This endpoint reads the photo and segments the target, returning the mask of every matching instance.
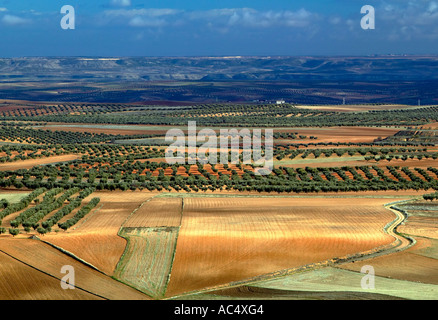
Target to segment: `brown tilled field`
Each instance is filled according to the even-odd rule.
[[[394,239],[383,232],[383,227],[394,219],[394,215],[382,206],[392,199],[343,199],[279,198],[275,199],[263,198],[216,198],[191,198],[185,199],[182,225],[178,240],[172,274],[167,293],[168,297],[191,291],[200,290],[254,277],[279,270],[305,265],[344,255],[365,251],[379,246],[391,243]]]
[[[31,267],[0,251],[0,275],[1,279],[8,279],[0,282],[0,300],[50,300],[55,298],[59,300],[93,300],[101,298],[82,290],[62,290],[60,284],[60,280],[50,276]]]
[[[160,227],[176,227],[181,225],[182,211],[182,198],[166,198],[154,198],[147,202],[131,215],[127,221],[123,225],[123,227],[128,228],[132,227],[135,228],[149,227],[147,228]]]
[[[234,192],[208,193],[204,196],[164,197],[152,192],[118,192],[96,192],[88,197],[98,196],[102,199],[95,211],[69,231],[54,232],[41,236],[41,241],[4,235],[0,242],[0,250],[15,258],[16,263],[28,265],[41,272],[34,275],[43,279],[47,273],[54,278],[53,287],[60,278],[59,271],[61,266],[67,263],[76,267],[83,282],[77,283],[85,294],[80,296],[59,295],[60,299],[92,299],[97,298],[120,299],[143,299],[148,297],[133,289],[118,289],[114,288],[116,282],[107,276],[113,276],[155,298],[170,297],[247,280],[260,276],[373,249],[393,242],[394,238],[384,232],[383,227],[395,218],[394,214],[382,206],[387,203],[420,195],[417,191],[346,193],[341,195],[336,193],[320,195],[315,194],[290,197],[257,196],[253,194]],[[408,251],[377,258],[371,261],[378,267],[381,275],[412,279],[424,279],[433,273],[435,260],[430,256],[435,244],[422,239],[417,246]],[[91,266],[83,264],[42,241],[52,244],[67,251],[101,271],[94,270]],[[49,299],[57,297],[55,287],[42,290],[40,294]],[[418,226],[419,217],[402,227],[402,232],[412,232],[410,228]],[[401,262],[405,266],[402,272],[394,270],[394,264]],[[4,288],[6,298],[15,299],[13,293]],[[430,253],[418,256],[414,248],[425,250]],[[345,267],[355,271],[359,266],[358,262]],[[424,226],[422,235],[427,235],[430,230]],[[0,267],[0,272],[10,273],[6,267]],[[422,270],[423,277],[418,275],[418,270]],[[129,239],[133,242],[127,246]],[[36,299],[42,296],[35,294]]]
[[[93,294],[83,296],[95,299],[112,299],[116,300],[127,299],[147,299],[148,297],[100,272],[93,269],[39,240],[27,239],[2,239],[0,242],[0,259],[11,260],[4,258],[4,253],[14,258],[20,264],[16,270],[25,269],[23,266],[31,266],[35,277],[35,283],[30,285],[28,276],[20,276],[20,272],[11,271],[11,266],[0,264],[0,273],[4,274],[3,279],[7,278],[10,285],[14,285],[15,281],[20,286],[28,285],[27,290],[32,291],[39,291],[39,283],[49,276],[50,280],[47,284],[48,287],[53,289],[47,292],[47,299],[56,299],[68,296],[62,288],[60,284],[60,279],[65,275],[61,273],[62,267],[66,265],[73,266],[75,273],[75,285],[77,290],[69,290],[76,291],[80,294],[88,292]],[[4,299],[14,299],[14,293],[6,295]],[[51,278],[57,281],[58,288],[52,283]]]
[[[294,142],[303,143],[312,143],[317,142],[321,143],[334,142],[344,143],[348,142],[355,143],[365,142],[363,143],[372,142],[378,138],[384,138],[392,135],[400,131],[400,128],[366,127],[355,127],[341,126],[343,127],[305,128],[281,128],[283,127],[274,128],[274,132],[294,133],[295,132],[308,136],[304,139],[299,139]],[[103,133],[117,135],[131,135],[152,134],[165,136],[167,131],[173,127],[169,126],[155,126],[151,129],[144,130],[144,126],[134,125],[125,125],[120,128],[116,128],[110,125],[101,125],[94,127],[90,125],[85,126],[81,125],[75,126],[70,124],[65,126],[57,124],[42,127],[43,130],[77,132],[85,132],[97,134]],[[313,140],[308,137],[316,136],[318,140]],[[184,133],[186,131],[183,127]]]
[[[361,261],[340,266],[343,269],[359,272],[364,265],[371,265],[375,270],[375,274],[378,276],[401,280],[438,285],[438,276],[436,271],[438,267],[438,261],[436,257],[436,253],[432,256],[428,256],[425,251],[436,252],[437,244],[437,241],[432,242],[428,239],[414,237],[417,241],[416,245],[404,251],[363,261]]]

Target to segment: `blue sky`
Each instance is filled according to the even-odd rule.
[[[29,56],[212,56],[235,55],[359,55],[382,54],[438,54],[438,0],[322,0],[318,1],[289,0],[253,1],[209,0],[196,1],[156,0],[143,1],[139,0],[0,0],[0,56],[6,57]],[[371,5],[375,8],[376,28],[372,30],[363,30],[359,24],[363,16],[359,11],[363,5]],[[75,30],[64,30],[59,26],[63,16],[60,12],[62,5],[72,5],[75,10]]]

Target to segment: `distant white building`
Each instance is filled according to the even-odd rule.
[[[276,103],[278,105],[285,104],[285,101],[283,100],[277,100]]]

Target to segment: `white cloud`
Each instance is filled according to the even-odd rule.
[[[329,23],[333,25],[339,25],[342,21],[342,19],[338,16],[333,16],[335,17],[330,17],[329,19]]]
[[[437,11],[438,7],[438,6],[437,2],[433,1],[429,4],[428,10],[427,11],[431,13],[433,13]]]
[[[154,19],[146,19],[138,16],[133,18],[129,21],[129,25],[135,27],[162,27],[166,25],[167,24],[166,20],[162,19],[152,18]]]
[[[358,38],[363,35],[360,25],[361,16],[359,12],[349,13],[326,14],[322,12],[310,11],[306,9],[292,10],[260,10],[252,8],[224,8],[205,10],[178,10],[166,8],[155,9],[151,8],[137,9],[120,7],[107,10],[101,16],[102,25],[112,24],[141,29],[157,29],[169,27],[174,28],[186,27],[226,34],[238,29],[268,30],[271,28],[291,30],[290,34],[294,36],[310,37],[319,34],[324,37],[343,37],[347,39],[352,36]],[[397,40],[400,41],[410,39],[438,39],[438,0],[383,0],[380,4],[375,6],[376,12],[376,31],[372,35],[377,39]],[[123,1],[118,0],[120,5]]]
[[[386,5],[380,12],[379,7],[376,7],[376,15],[380,21],[381,28],[391,35],[391,39],[409,40],[412,39],[438,39],[438,5],[437,1],[422,1],[414,2],[410,1],[407,3],[392,3],[390,6]]]
[[[297,11],[275,11],[271,10],[267,11],[260,11],[250,8],[226,8],[224,9],[218,9],[203,11],[198,11],[187,14],[187,18],[191,20],[208,20],[209,26],[241,26],[251,28],[263,28],[279,26],[288,27],[306,27],[318,16],[304,9],[301,9]]]
[[[121,17],[131,17],[131,18],[140,16],[141,17],[159,17],[163,16],[174,15],[181,11],[173,9],[130,9],[132,10],[124,9],[119,9],[115,10],[108,10],[103,13],[108,17],[114,17],[112,18]]]
[[[0,7],[0,12],[4,12],[8,11],[8,9],[3,7]]]
[[[131,6],[131,0],[111,0],[111,5],[121,7],[126,7]]]
[[[126,24],[132,27],[149,27],[154,28],[163,27],[175,22],[175,16],[182,11],[171,9],[118,9],[116,10],[108,10],[104,12],[105,17],[107,18],[107,22],[111,23]]]
[[[197,11],[188,11],[165,8],[134,9],[119,8],[104,11],[102,18],[105,24],[112,24],[127,25],[133,27],[157,27],[172,26],[177,27],[189,23],[200,28],[205,27],[226,32],[233,27],[258,28],[280,27],[295,28],[302,28],[308,26],[318,19],[318,15],[303,9],[296,11],[260,11],[250,8],[227,8]]]
[[[2,21],[4,24],[9,25],[23,25],[29,23],[29,20],[17,16],[6,14],[8,15],[3,16]]]

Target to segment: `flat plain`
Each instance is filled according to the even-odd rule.
[[[315,105],[311,103],[277,105],[268,103],[157,103],[37,102],[3,99],[0,103],[2,122],[0,138],[0,276],[11,280],[0,283],[0,299],[116,299],[437,299],[437,201],[425,201],[422,195],[436,192],[438,179],[436,130],[438,119],[436,107],[432,105],[421,107],[400,103],[339,105],[335,104]],[[187,121],[199,121],[198,128],[249,127],[274,129],[274,168],[268,176],[257,176],[255,163],[203,164],[170,164],[166,162],[165,145],[161,143],[169,127],[187,132]],[[361,267],[372,265],[376,273],[376,291],[363,291],[360,285]],[[155,83],[153,88],[170,89],[184,96],[186,90],[204,90],[205,83],[196,84],[189,81],[183,84]],[[61,267],[72,265],[76,272],[76,290],[63,290]],[[232,90],[231,83],[215,83],[219,90]],[[32,84],[41,89],[43,84]]]

